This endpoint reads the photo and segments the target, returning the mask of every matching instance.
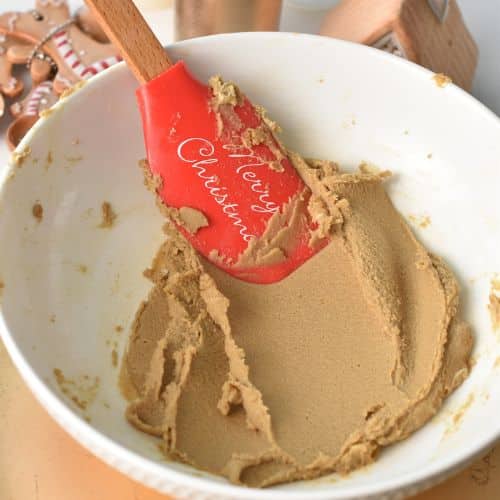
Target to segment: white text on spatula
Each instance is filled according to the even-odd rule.
[[[261,167],[267,165],[249,149],[243,146],[227,144],[222,146],[226,151],[233,151],[227,157],[234,159],[243,159],[250,162],[236,167],[236,172],[242,176],[243,180],[249,183],[252,191],[259,195],[258,199],[261,205],[251,204],[252,211],[259,213],[276,213],[279,209],[275,202],[269,200],[270,195],[269,191],[258,177],[256,173],[248,169],[255,167]]]
[[[197,172],[197,176],[202,179],[205,187],[216,203],[222,207],[222,211],[231,220],[233,225],[238,228],[243,240],[248,242],[256,237],[249,232],[248,227],[244,224],[238,210],[239,205],[229,199],[229,194],[226,186],[220,186],[218,176],[207,172],[208,167],[219,163],[219,159],[213,156],[215,152],[215,147],[211,142],[203,138],[188,138],[180,143],[177,149],[177,155],[183,161],[191,165]],[[268,199],[269,195],[268,189],[262,189],[263,185],[255,173],[247,169],[264,165],[256,162],[238,166],[235,171],[241,175],[243,180],[250,184],[250,189],[258,195],[260,204],[251,206],[252,211],[260,213],[273,213],[279,210],[278,206]],[[230,146],[224,149],[235,151],[227,156],[231,158],[243,158],[251,160],[258,160],[254,155],[244,154],[241,150],[236,150],[234,146]],[[188,146],[197,150],[198,158],[190,158],[187,153]]]

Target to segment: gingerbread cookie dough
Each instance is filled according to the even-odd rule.
[[[307,162],[292,152],[289,156],[312,193],[307,208],[319,227],[313,238],[330,237],[330,244],[284,280],[265,286],[239,281],[201,258],[171,224],[166,224],[167,237],[146,275],[152,280],[152,291],[137,313],[122,368],[122,381],[130,400],[126,416],[136,428],[160,438],[168,457],[225,477],[233,482],[258,487],[316,477],[334,472],[346,473],[374,461],[380,449],[407,437],[427,422],[439,409],[444,399],[468,376],[472,339],[470,328],[459,316],[459,288],[453,275],[442,260],[430,253],[419,243],[386,194],[383,183],[387,173],[368,172],[344,173],[332,162]],[[272,248],[255,248],[250,253],[254,262],[269,254]],[[270,238],[271,246],[287,252]]]
[[[494,331],[500,330],[500,281],[497,277],[491,280],[491,286],[490,290],[489,299],[488,309],[490,314],[491,324]]]

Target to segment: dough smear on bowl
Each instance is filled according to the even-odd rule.
[[[149,297],[138,309],[122,369],[122,380],[130,399],[126,417],[136,428],[161,438],[165,453],[172,458],[249,486],[262,487],[284,482],[317,477],[332,472],[346,473],[372,462],[381,448],[407,437],[437,412],[446,397],[468,376],[472,340],[470,328],[458,315],[459,289],[454,276],[439,257],[429,254],[414,236],[385,193],[382,174],[363,169],[357,173],[343,173],[332,162],[307,162],[295,153],[289,155],[312,193],[308,209],[318,225],[318,237],[328,233],[331,243],[283,281],[265,286],[240,281],[202,259],[170,223],[165,228],[167,236],[147,274],[153,284]]]

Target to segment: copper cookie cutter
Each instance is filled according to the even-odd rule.
[[[174,6],[175,39],[177,40],[219,33],[250,31],[276,31],[279,27],[282,0],[176,0]]]

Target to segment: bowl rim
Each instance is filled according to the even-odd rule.
[[[493,445],[500,436],[500,421],[492,430],[490,436],[470,443],[457,455],[439,457],[417,470],[402,473],[394,478],[373,484],[349,485],[343,491],[333,487],[302,486],[297,491],[274,489],[259,489],[243,487],[187,474],[144,457],[109,438],[77,415],[54,393],[29,364],[6,324],[2,308],[0,305],[0,336],[13,362],[27,385],[38,401],[66,432],[95,455],[123,473],[153,488],[165,492],[164,483],[173,490],[183,485],[207,493],[251,499],[257,497],[263,499],[321,499],[326,498],[345,499],[376,496],[411,489],[414,494],[436,483],[463,468]],[[288,39],[300,44],[302,39],[312,43],[319,42],[358,53],[364,52],[380,59],[398,71],[409,71],[417,78],[427,83],[433,72],[409,61],[389,54],[381,50],[347,41],[317,35],[281,32],[246,32],[218,34],[181,41],[167,46],[179,48],[195,48],[209,40],[231,40],[243,38],[249,40],[267,38],[271,42],[277,39]],[[53,107],[54,113],[39,119],[22,140],[15,150],[20,153],[54,116],[58,114],[67,100],[83,98],[90,89],[99,88],[100,82],[116,72],[124,70],[126,63],[122,62],[93,77],[77,92],[59,100]],[[481,114],[491,122],[491,126],[497,127],[500,139],[500,118],[492,111],[470,94],[453,84],[448,90],[456,101],[470,108],[470,112]],[[10,169],[15,168],[9,161],[4,175],[0,176],[0,200]]]

